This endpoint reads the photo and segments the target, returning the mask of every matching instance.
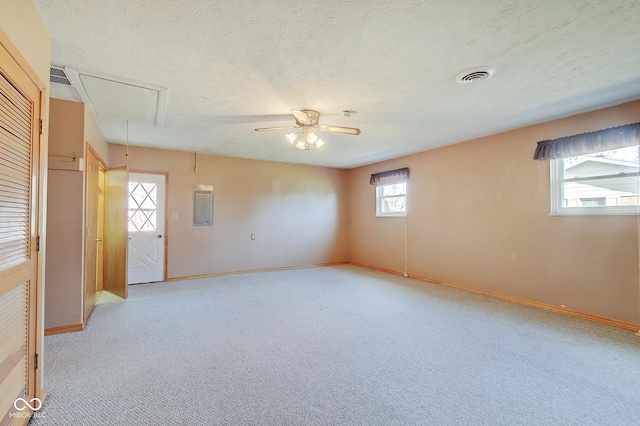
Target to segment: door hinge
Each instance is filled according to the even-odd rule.
[[[43,119],[40,119],[39,122],[39,134],[42,135],[43,133]]]
[[[38,362],[39,364],[39,354],[36,353],[34,356],[34,370],[37,370],[39,367]]]
[[[40,238],[42,237],[38,236],[36,238],[36,251],[39,252],[40,250]]]

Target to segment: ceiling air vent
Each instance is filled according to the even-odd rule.
[[[456,76],[455,80],[457,83],[466,84],[473,83],[488,79],[490,77],[495,73],[495,69],[488,67],[477,67],[472,69],[464,71]]]
[[[64,69],[64,68],[54,66],[50,66],[50,82],[69,86],[73,86],[71,82],[68,78]]]

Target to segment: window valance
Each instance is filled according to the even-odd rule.
[[[409,179],[409,168],[403,168],[378,173],[374,174],[371,174],[370,183],[372,185],[388,185],[403,182]]]
[[[583,155],[598,152],[622,148],[632,146],[640,143],[640,123],[629,124],[597,131],[564,137],[552,140],[547,140],[538,142],[534,157],[535,160],[545,160]]]

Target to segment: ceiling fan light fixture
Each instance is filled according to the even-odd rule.
[[[314,132],[309,130],[309,127],[303,125],[302,133],[295,133],[293,132],[285,135],[286,140],[293,145],[298,149],[303,150],[309,150],[316,149],[322,147],[326,143]]]
[[[310,144],[315,144],[319,139],[319,138],[315,133],[311,132],[309,132],[307,138],[307,142]]]
[[[297,138],[297,134],[293,132],[289,133],[286,136],[287,141],[291,144],[294,144]]]
[[[360,135],[360,129],[350,127],[319,125],[319,120],[320,114],[317,110],[291,110],[296,121],[296,126],[285,126],[261,128],[253,129],[259,132],[265,131],[289,129],[301,129],[301,132],[293,131],[285,135],[286,141],[301,150],[310,150],[319,148],[325,145],[325,141],[322,140],[315,131],[319,131],[339,133],[353,135]],[[346,110],[342,113],[347,116],[356,111]]]

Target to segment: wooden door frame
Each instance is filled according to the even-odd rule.
[[[164,206],[164,229],[163,233],[164,237],[164,262],[163,281],[167,282],[168,272],[168,242],[169,238],[168,233],[168,223],[169,219],[168,208],[169,179],[169,172],[152,171],[135,169],[133,169],[128,172],[131,173],[160,175],[165,175],[165,183]]]
[[[105,199],[104,246],[104,257],[105,261],[103,289],[123,298],[128,298],[128,243],[127,239],[128,201],[128,165],[105,170]]]
[[[85,141],[85,153],[84,188],[85,186],[84,195],[84,216],[85,229],[88,222],[87,213],[88,215],[89,191],[89,176],[88,163],[87,159],[90,152],[96,158],[100,166],[105,170],[107,170],[107,166],[103,159],[91,145],[89,141]],[[86,270],[87,272],[87,253],[88,247],[87,234],[86,229],[83,230],[84,236],[83,259],[83,292],[82,298],[83,328],[87,324],[88,317],[86,314],[87,281]]]
[[[97,291],[102,292],[104,284],[104,243],[105,207],[106,209],[105,200],[105,178],[106,168],[100,163],[98,174],[98,187],[99,191],[98,202],[98,232],[101,234],[96,236],[103,239],[103,244],[98,247],[98,259],[97,272],[98,274]],[[100,195],[100,189],[102,189],[102,193]]]
[[[28,296],[29,314],[29,320],[27,360],[27,370],[34,373],[29,374],[27,382],[32,383],[33,397],[44,400],[46,393],[43,387],[41,362],[43,351],[44,325],[44,273],[46,238],[45,227],[46,209],[46,176],[48,152],[47,148],[48,132],[48,88],[28,62],[14,45],[4,31],[0,27],[0,47],[12,57],[15,63],[40,92],[39,101],[39,109],[34,112],[37,116],[32,124],[32,128],[36,129],[32,138],[32,143],[37,146],[38,155],[33,157],[32,176],[31,181],[36,183],[37,187],[36,192],[35,209],[32,213],[32,224],[35,237],[31,242],[41,249],[35,251],[34,259],[35,265],[34,282],[30,287]]]

